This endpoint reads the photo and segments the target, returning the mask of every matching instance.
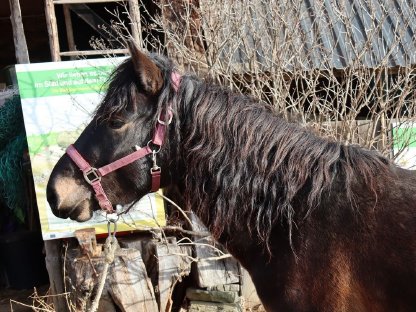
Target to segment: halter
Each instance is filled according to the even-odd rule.
[[[163,109],[158,118],[153,137],[147,144],[146,146],[141,148],[137,147],[134,152],[97,169],[91,166],[81,155],[72,144],[68,146],[66,152],[83,173],[84,178],[88,184],[90,184],[94,190],[96,198],[102,210],[106,211],[108,213],[112,213],[115,211],[104,190],[101,183],[101,178],[108,174],[148,155],[152,153],[152,159],[153,165],[150,171],[152,183],[150,192],[155,192],[159,189],[160,185],[161,168],[157,165],[156,156],[163,144],[167,127],[172,121],[173,115],[170,103],[166,113]],[[181,77],[177,72],[172,72],[171,78],[173,87],[176,92],[178,91],[181,79]],[[160,147],[157,150],[150,147],[150,144]],[[166,114],[168,118],[165,120]]]

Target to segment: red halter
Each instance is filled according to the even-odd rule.
[[[115,211],[104,190],[101,183],[101,178],[110,173],[150,154],[152,154],[153,166],[150,170],[152,181],[151,192],[155,192],[159,189],[160,185],[161,168],[156,165],[156,154],[159,152],[151,149],[149,145],[151,143],[160,147],[162,146],[166,131],[167,126],[172,122],[173,114],[170,105],[168,111],[168,120],[164,121],[166,112],[162,111],[158,119],[153,137],[151,141],[149,141],[146,147],[139,148],[134,152],[98,169],[91,166],[80,154],[73,145],[68,146],[66,152],[83,173],[85,179],[93,188],[95,192],[95,196],[101,208],[108,213],[112,213]],[[171,78],[174,89],[177,91],[179,87],[181,76],[177,73],[173,71]]]

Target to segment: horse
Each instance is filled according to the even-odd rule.
[[[47,198],[54,215],[63,218],[70,218],[81,222],[90,219],[93,211],[101,208],[111,212],[115,204],[132,203],[158,187],[176,186],[183,195],[185,207],[193,210],[218,242],[222,243],[249,273],[266,311],[416,311],[416,175],[413,171],[402,169],[375,151],[321,137],[298,124],[284,120],[275,108],[256,99],[203,80],[191,74],[179,74],[172,60],[164,56],[143,52],[130,42],[130,57],[115,69],[110,79],[107,92],[88,125],[67,153],[59,160],[51,173],[47,188]],[[100,187],[90,187],[98,179]],[[105,193],[93,192],[101,187]]]

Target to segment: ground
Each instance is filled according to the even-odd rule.
[[[37,311],[32,308],[32,306],[40,306],[38,300],[32,298],[35,293],[35,289],[22,290],[4,289],[0,289],[0,312],[30,312]],[[45,285],[37,288],[36,287],[37,297],[43,296],[47,293],[49,289],[49,285]]]

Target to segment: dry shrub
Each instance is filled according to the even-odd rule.
[[[142,46],[166,48],[165,52],[180,62],[182,67],[233,89],[249,94],[277,107],[279,112],[288,119],[294,119],[314,129],[324,136],[343,140],[346,144],[357,143],[368,148],[376,148],[388,158],[398,157],[407,145],[416,140],[405,131],[394,131],[400,126],[412,126],[416,115],[416,101],[415,94],[416,72],[413,65],[416,61],[416,39],[411,34],[416,25],[416,4],[402,0],[377,4],[374,0],[356,0],[352,6],[345,1],[311,1],[311,7],[306,6],[307,1],[266,1],[205,0],[173,1],[164,0],[158,3],[160,14],[152,18],[145,27],[151,33],[163,34],[163,42],[157,37],[147,37]],[[393,152],[393,133],[403,135],[402,145]]]
[[[189,71],[235,90],[240,91],[274,105],[286,119],[295,120],[325,136],[343,141],[347,144],[356,143],[368,148],[376,148],[388,158],[397,158],[416,140],[410,131],[416,117],[415,71],[416,55],[416,38],[412,35],[416,25],[416,4],[405,0],[391,1],[359,0],[345,1],[243,0],[162,0],[141,2],[142,23],[139,28],[145,32],[141,44],[144,48],[168,54],[180,64],[183,70]],[[119,43],[125,41],[130,35],[125,18],[128,14],[128,6],[113,13],[112,25],[120,37]],[[107,48],[103,40],[91,40],[94,48]],[[397,130],[400,126],[406,130]]]

